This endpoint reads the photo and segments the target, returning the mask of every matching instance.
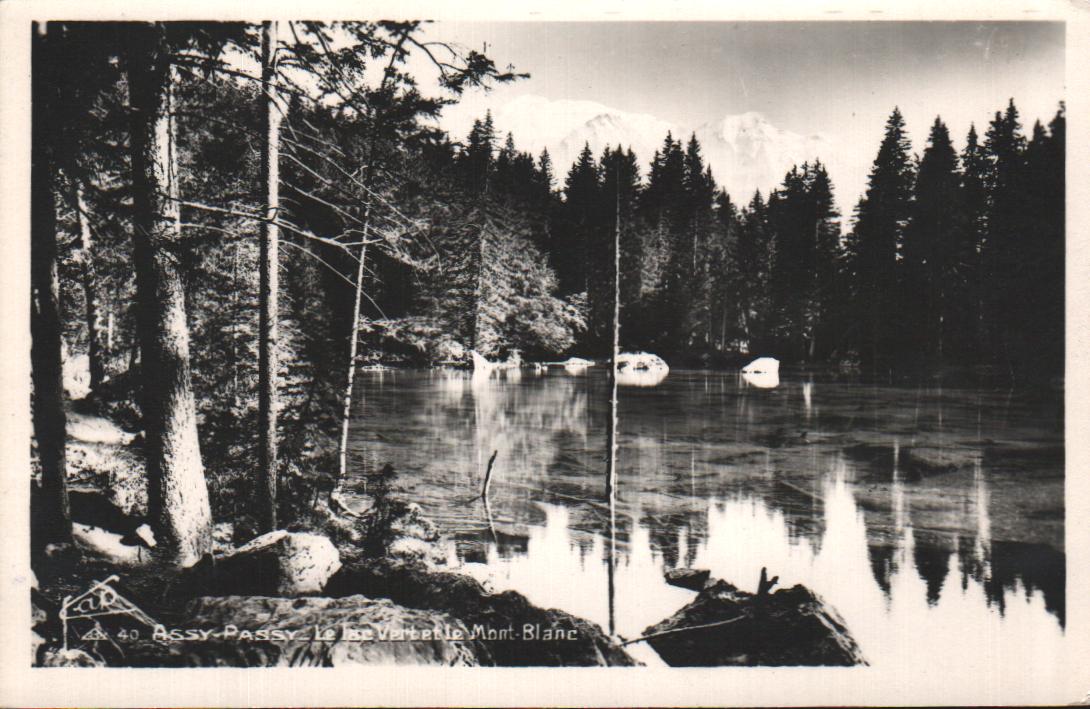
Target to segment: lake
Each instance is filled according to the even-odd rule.
[[[665,584],[662,571],[676,566],[705,568],[743,590],[754,592],[763,566],[785,586],[802,582],[840,612],[871,665],[932,672],[946,663],[965,671],[1000,669],[1048,677],[1065,640],[1064,453],[1062,395],[1034,396],[981,388],[875,386],[841,378],[785,374],[779,382],[752,384],[733,372],[672,371],[660,384],[620,387],[614,622],[618,634],[631,639],[691,601],[694,593]],[[609,628],[611,606],[608,589],[609,513],[604,497],[607,382],[602,366],[572,371],[554,366],[542,374],[523,369],[474,378],[467,372],[437,370],[361,372],[351,432],[352,480],[357,489],[387,461],[400,473],[396,486],[421,505],[449,539],[448,561],[498,590],[516,589],[538,605],[566,610]],[[491,453],[496,455],[487,510],[478,497]],[[647,664],[662,664],[644,642],[628,647]]]

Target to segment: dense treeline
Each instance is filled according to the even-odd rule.
[[[957,154],[945,125],[936,118],[921,158],[913,157],[898,110],[891,115],[867,188],[845,236],[828,173],[820,160],[791,168],[778,188],[740,204],[718,186],[696,140],[667,135],[643,175],[641,157],[620,145],[595,156],[587,146],[570,168],[518,150],[516,136],[499,136],[487,114],[463,137],[444,134],[433,120],[466,89],[518,79],[484,56],[425,39],[421,23],[283,23],[278,42],[268,27],[195,23],[52,23],[35,29],[32,246],[34,410],[43,502],[36,516],[41,543],[65,537],[62,359],[86,354],[90,393],[84,403],[145,431],[151,515],[158,536],[178,562],[192,562],[210,548],[209,519],[252,513],[269,494],[280,499],[279,521],[290,520],[301,496],[292,486],[313,486],[345,464],[344,433],[355,361],[464,362],[470,349],[494,357],[603,356],[611,341],[613,243],[619,233],[621,347],[654,351],[674,364],[719,363],[757,353],[790,362],[859,365],[868,372],[929,371],[948,365],[987,366],[1018,382],[1063,371],[1064,110],[1024,137],[1013,102]],[[434,62],[440,93],[424,91],[405,67],[411,54]],[[272,230],[279,232],[279,253],[265,259]],[[258,490],[252,471],[273,468]],[[273,508],[257,524],[266,528],[278,519]]]
[[[475,123],[463,145],[449,144],[431,156],[432,194],[443,194],[448,205],[434,227],[443,265],[400,292],[406,319],[391,318],[387,327],[399,339],[425,351],[441,342],[439,359],[473,348],[490,357],[515,349],[540,356],[568,352],[603,355],[611,310],[610,270],[613,229],[621,224],[622,346],[652,350],[677,362],[704,363],[753,354],[770,354],[789,362],[852,365],[874,374],[919,373],[950,366],[990,369],[1016,382],[1058,376],[1063,370],[1063,289],[1064,115],[1062,106],[1047,128],[1037,123],[1026,140],[1013,101],[989,123],[983,142],[971,126],[961,155],[955,151],[948,127],[936,117],[921,157],[913,154],[899,110],[892,112],[864,194],[845,234],[828,172],[820,160],[794,167],[767,197],[757,192],[741,207],[717,185],[694,135],[686,143],[668,134],[643,178],[636,154],[617,145],[596,158],[587,146],[557,185],[548,152],[536,157],[517,151],[510,133],[501,144],[489,115]]]

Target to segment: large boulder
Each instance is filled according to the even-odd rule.
[[[214,559],[213,564],[197,571],[203,574],[210,593],[216,595],[257,595],[296,596],[320,593],[328,580],[341,566],[340,555],[330,539],[320,535],[278,530],[259,536],[246,544]]]
[[[801,585],[760,596],[740,591],[729,583],[719,580],[705,586],[694,600],[669,618],[646,629],[643,634],[651,646],[670,666],[794,666],[867,665],[860,650],[837,612],[813,592]]]
[[[469,628],[476,643],[481,664],[504,666],[628,666],[637,664],[620,646],[609,639],[599,626],[560,610],[538,608],[517,592],[489,593],[477,580],[461,574],[431,570],[423,564],[382,559],[346,564],[327,584],[325,594],[331,596],[365,595],[377,598],[388,598],[401,606],[430,610],[439,610],[461,621]]]
[[[143,642],[127,657],[127,663],[144,666],[204,666],[261,667],[307,666],[328,667],[369,664],[468,666],[479,664],[466,626],[442,613],[401,608],[388,600],[375,600],[358,595],[339,598],[313,597],[295,599],[245,596],[207,597],[193,600],[178,628],[158,627],[149,642]]]
[[[625,386],[653,387],[662,382],[668,376],[669,368],[665,361],[658,356],[647,352],[637,352],[635,353],[620,353],[616,359],[616,377],[618,385]]]

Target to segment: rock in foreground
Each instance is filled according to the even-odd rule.
[[[854,640],[837,612],[804,586],[798,585],[761,597],[740,591],[725,580],[707,584],[694,600],[669,618],[644,630],[644,636],[661,634],[646,641],[671,666],[839,666],[867,664]],[[716,624],[707,628],[695,627]]]
[[[340,568],[340,554],[329,539],[320,535],[279,530],[259,536],[243,546],[216,558],[210,568],[194,568],[195,588],[204,588],[215,595],[268,595],[291,596],[318,594],[332,574]]]
[[[599,626],[559,610],[538,608],[517,592],[489,593],[476,579],[456,573],[433,571],[418,563],[378,560],[348,563],[330,579],[324,594],[332,596],[359,594],[390,599],[397,604],[411,608],[441,611],[459,620],[470,628],[482,665],[515,666],[628,666],[637,664],[623,649],[609,639]]]

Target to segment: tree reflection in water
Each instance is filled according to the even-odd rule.
[[[674,372],[658,387],[621,389],[616,588],[617,631],[630,638],[690,600],[692,593],[666,585],[661,572],[673,566],[697,566],[753,592],[762,566],[781,576],[781,584],[804,583],[840,610],[872,664],[998,661],[1024,672],[1063,640],[1064,594],[1062,420],[1049,402],[1020,401],[987,391],[879,388],[839,382],[782,380],[777,389],[755,389],[732,374]],[[577,377],[555,372],[473,382],[461,373],[403,372],[361,382],[363,406],[354,423],[354,468],[363,473],[390,460],[403,474],[398,481],[452,537],[451,559],[499,589],[516,588],[537,603],[580,614],[606,627],[608,619],[608,515],[601,488],[605,373],[591,370]],[[478,492],[491,451],[499,450],[490,500],[497,536],[491,536],[481,503],[466,501]]]

